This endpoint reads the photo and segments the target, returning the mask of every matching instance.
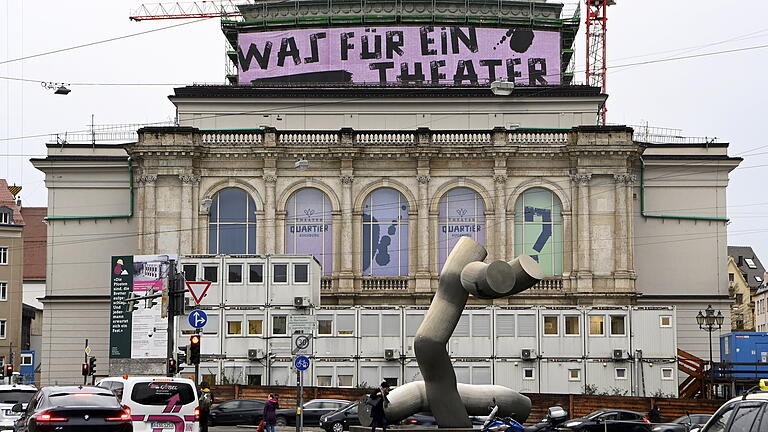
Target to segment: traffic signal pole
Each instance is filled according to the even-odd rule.
[[[170,261],[168,294],[167,330],[167,359],[172,359],[174,356],[175,323],[176,309],[176,298],[177,284],[179,280],[179,276],[176,270],[176,261]],[[166,370],[167,376],[171,377],[174,375],[167,365]],[[166,365],[170,363],[166,361]]]
[[[84,364],[88,364],[88,356],[87,349],[89,345],[88,343],[88,339],[86,337],[85,341],[84,358]],[[87,375],[84,375],[83,377],[84,383],[83,381],[83,385],[87,385]]]

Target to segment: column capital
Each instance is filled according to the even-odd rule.
[[[416,178],[419,184],[426,184],[430,182],[431,180],[431,176],[429,175],[417,175]]]
[[[136,179],[137,182],[141,184],[154,183],[157,179],[157,175],[155,174],[145,174],[138,176]]]
[[[200,179],[200,175],[192,174],[180,174],[179,177],[180,181],[185,184],[194,184],[199,183]]]
[[[343,185],[350,185],[352,184],[354,180],[354,176],[352,175],[340,175],[340,180]]]
[[[632,174],[614,174],[614,179],[617,184],[623,184],[630,185],[634,184],[637,180],[637,176]]]
[[[580,174],[572,174],[570,175],[570,179],[579,186],[587,186],[591,180],[592,174],[578,173]]]
[[[263,175],[263,180],[267,183],[276,183],[277,179],[277,175],[273,174],[267,174]]]
[[[494,177],[494,182],[498,184],[504,184],[507,182],[508,178],[509,177],[505,174],[495,174]]]

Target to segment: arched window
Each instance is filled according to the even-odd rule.
[[[439,249],[439,262],[438,273],[442,268],[451,250],[462,236],[470,237],[482,245],[485,245],[485,233],[486,223],[484,202],[478,193],[468,188],[461,187],[452,189],[445,194],[440,200],[439,207],[438,223],[439,239],[438,243]]]
[[[531,256],[539,262],[545,276],[562,276],[563,244],[561,203],[555,194],[544,188],[532,188],[525,191],[517,200],[515,207],[515,255],[526,254]]]
[[[365,200],[363,205],[362,250],[363,256],[362,262],[363,274],[373,276],[403,276],[408,275],[408,203],[400,192],[391,188],[380,188],[371,192]]]
[[[234,188],[228,188],[220,191],[215,195],[210,209],[209,230],[209,254],[256,254],[256,208],[254,200],[242,189]]]
[[[325,193],[315,188],[303,188],[293,193],[288,201],[286,210],[285,249],[287,254],[312,254],[322,265],[324,274],[328,275],[332,274],[332,255],[333,251],[332,234],[332,210],[329,199]]]

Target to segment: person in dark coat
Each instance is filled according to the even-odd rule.
[[[660,423],[662,422],[661,413],[657,405],[654,404],[650,410],[647,415],[648,420],[652,423]]]
[[[389,402],[386,395],[389,393],[389,385],[386,381],[381,383],[380,387],[372,392],[369,396],[372,407],[371,412],[372,423],[371,424],[371,432],[375,432],[377,425],[381,427],[383,432],[387,432],[387,422],[385,414],[385,407]]]
[[[263,413],[263,417],[265,429],[265,432],[275,432],[276,418],[276,412],[279,408],[279,403],[277,394],[270,394],[268,399],[264,407]]]
[[[200,412],[199,420],[200,426],[200,432],[208,432],[208,427],[210,411],[211,407],[214,402],[213,394],[211,392],[209,385],[205,380],[200,383],[200,396],[199,400]]]

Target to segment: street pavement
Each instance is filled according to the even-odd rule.
[[[251,431],[256,432],[256,426],[247,427],[227,426],[217,426],[215,427],[209,427],[209,432],[246,432]],[[295,426],[288,426],[284,427],[276,427],[276,432],[295,432],[296,430]],[[302,429],[306,432],[324,432],[322,428],[316,427],[305,427]]]

